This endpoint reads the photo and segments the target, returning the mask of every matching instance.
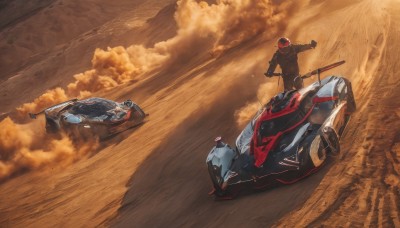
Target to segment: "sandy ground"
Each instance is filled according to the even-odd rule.
[[[319,226],[336,227],[400,227],[400,131],[399,69],[398,65],[400,46],[397,41],[400,34],[400,6],[396,0],[375,0],[299,1],[292,3],[257,1],[248,8],[231,0],[231,7],[217,1],[215,5],[199,4],[194,1],[90,1],[75,1],[48,0],[30,4],[19,1],[0,1],[0,101],[1,127],[11,115],[15,129],[24,129],[32,134],[31,139],[51,140],[43,136],[43,119],[32,122],[17,117],[15,109],[57,87],[64,88],[67,97],[73,96],[69,84],[78,81],[73,75],[81,72],[86,78],[93,74],[86,71],[94,68],[98,74],[135,75],[128,80],[114,81],[86,92],[93,96],[100,96],[118,100],[130,98],[142,106],[150,115],[148,121],[140,127],[122,133],[88,150],[80,156],[63,154],[38,165],[19,166],[0,182],[0,227],[93,227],[97,226],[128,227],[271,227]],[[228,143],[233,143],[244,124],[257,109],[258,100],[265,101],[283,87],[277,87],[277,79],[268,79],[262,76],[269,59],[275,50],[274,41],[282,34],[301,44],[314,39],[318,41],[317,49],[300,54],[301,71],[305,72],[332,62],[344,59],[346,64],[329,72],[347,77],[352,81],[358,107],[341,141],[342,153],[314,175],[295,184],[257,193],[243,195],[232,201],[216,202],[206,194],[211,188],[205,164],[205,159],[216,135],[222,135]],[[10,149],[13,153],[26,155],[39,164],[36,156],[38,149],[50,154],[59,149],[32,143]],[[117,55],[105,55],[116,49],[93,56],[96,48],[105,49],[122,46]],[[0,128],[0,148],[5,145],[5,137]],[[97,70],[104,69],[111,65],[116,66],[105,73]],[[82,145],[74,146],[72,152],[81,151]],[[317,78],[307,79],[307,85]],[[89,88],[80,84],[81,90]]]

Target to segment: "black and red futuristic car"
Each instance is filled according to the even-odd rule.
[[[216,197],[227,199],[235,197],[242,189],[265,189],[283,184],[291,184],[317,171],[325,161],[328,153],[338,154],[340,150],[339,140],[342,135],[351,115],[356,109],[351,83],[345,78],[337,76],[329,76],[322,80],[314,83],[303,89],[287,91],[279,94],[273,98],[257,112],[255,116],[236,139],[236,149],[222,142],[220,136],[216,140],[216,145],[210,152],[206,160],[209,172],[214,188],[212,192]]]
[[[139,125],[144,122],[146,115],[142,109],[135,103],[130,100],[127,100],[123,102],[117,102],[102,98],[95,97],[82,100],[74,99],[49,107],[42,111],[35,114],[29,113],[30,117],[34,119],[40,114],[44,114],[46,122],[46,133],[56,133],[60,131],[63,131],[75,138],[96,136],[103,139],[132,127]]]

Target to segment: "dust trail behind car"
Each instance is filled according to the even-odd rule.
[[[154,48],[154,44],[180,36],[197,37],[199,24],[190,28],[191,9],[199,15],[193,18],[205,21],[206,15],[201,14],[203,7],[214,18],[233,18],[217,28],[223,31],[226,27],[235,34],[235,28],[254,28],[244,20],[236,20],[235,15],[241,15],[243,19],[253,12],[259,15],[277,12],[283,17],[275,17],[279,27],[274,26],[275,20],[266,20],[273,28],[253,37],[247,33],[247,42],[212,51],[216,42],[176,39],[177,54],[153,71],[106,91],[102,90],[91,94],[118,100],[133,98],[149,110],[150,118],[145,127],[120,135],[109,142],[89,159],[82,159],[59,172],[53,171],[50,175],[33,172],[9,180],[1,185],[0,221],[7,226],[87,226],[108,225],[111,218],[119,218],[116,223],[132,220],[137,227],[146,224],[162,226],[218,226],[222,225],[264,227],[292,211],[284,220],[290,226],[301,224],[320,224],[327,219],[329,223],[340,225],[364,221],[370,224],[396,224],[396,192],[381,183],[383,178],[389,183],[396,184],[397,170],[394,153],[368,153],[369,150],[360,150],[355,163],[347,158],[355,157],[353,151],[333,168],[334,172],[312,178],[291,187],[245,197],[241,200],[217,203],[206,197],[210,186],[204,162],[204,158],[215,135],[227,132],[226,137],[234,137],[236,126],[233,114],[237,110],[258,106],[255,88],[267,80],[261,76],[270,52],[274,51],[273,43],[283,30],[294,41],[304,41],[314,37],[319,43],[318,49],[299,60],[304,71],[344,58],[350,67],[341,68],[339,73],[351,79],[355,86],[356,99],[364,104],[355,121],[370,121],[359,117],[367,116],[371,107],[379,102],[370,97],[378,93],[384,95],[388,85],[395,86],[397,67],[388,59],[398,60],[394,36],[398,37],[398,26],[386,27],[399,18],[383,9],[390,0],[382,2],[372,1],[305,1],[290,12],[284,5],[269,9],[242,11],[235,1],[217,1],[218,7],[192,1],[179,1],[189,7],[182,16],[187,19],[189,31],[175,30],[178,26],[174,19],[176,4],[172,1],[129,1],[134,4],[129,16],[102,25],[90,26],[87,32],[55,48],[43,62],[37,62],[46,52],[34,56],[26,62],[30,67],[12,74],[12,78],[2,84],[0,112],[7,112],[58,86],[65,89],[76,80],[71,75],[91,69],[90,60],[96,47],[102,50],[112,49],[124,43],[126,49],[138,40],[146,44],[145,49]],[[89,1],[82,7],[76,2],[56,1],[65,5],[74,4],[76,9],[67,13],[83,12],[83,18],[97,18],[98,12],[107,10],[107,4],[116,4],[123,1],[103,1],[100,7],[88,7]],[[352,125],[344,143],[352,144],[354,137],[360,137],[354,143],[355,147],[362,148],[360,141],[372,139],[362,133],[367,125]],[[388,70],[389,81],[382,81],[382,90],[371,90],[379,63]],[[277,89],[277,80],[268,80],[272,93],[261,91],[259,99],[273,95]],[[387,145],[394,143],[392,151],[399,151],[394,139],[382,140]],[[217,44],[229,44],[231,38],[227,33]],[[54,5],[46,9],[52,14],[63,6]],[[389,115],[387,126],[396,124],[393,115]],[[377,160],[384,161],[382,154],[391,162],[375,165]],[[375,179],[368,179],[364,182],[352,181],[371,176],[369,170]],[[384,49],[389,36],[392,49]],[[389,57],[381,63],[383,49]],[[215,41],[213,33],[203,38]],[[150,14],[155,17],[147,22],[145,14]],[[227,15],[213,14],[212,8]],[[368,166],[367,173],[356,172]],[[386,151],[389,147],[379,144],[379,148]],[[382,128],[373,138],[385,133]],[[44,82],[33,89],[27,89],[40,82]],[[118,13],[127,7],[117,6]],[[241,26],[228,27],[242,21]],[[386,189],[392,190],[386,197]],[[340,188],[333,188],[331,182]],[[80,23],[72,25],[80,28]],[[12,45],[6,50],[14,50]],[[375,112],[371,120],[379,114]]]

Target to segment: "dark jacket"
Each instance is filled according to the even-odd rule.
[[[311,49],[315,47],[311,44],[291,44],[290,49],[287,54],[283,54],[279,52],[279,50],[276,51],[271,60],[269,63],[270,64],[266,74],[272,76],[278,64],[279,64],[282,70],[282,73],[285,77],[285,75],[290,76],[298,76],[299,74],[299,70],[298,59],[297,54],[304,51]]]

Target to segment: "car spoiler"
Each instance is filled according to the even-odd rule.
[[[76,98],[75,98],[61,103],[60,103],[47,108],[37,113],[28,113],[30,118],[32,119],[36,119],[37,116],[44,113],[47,110],[55,107],[60,106],[69,102],[75,102],[79,100]]]

